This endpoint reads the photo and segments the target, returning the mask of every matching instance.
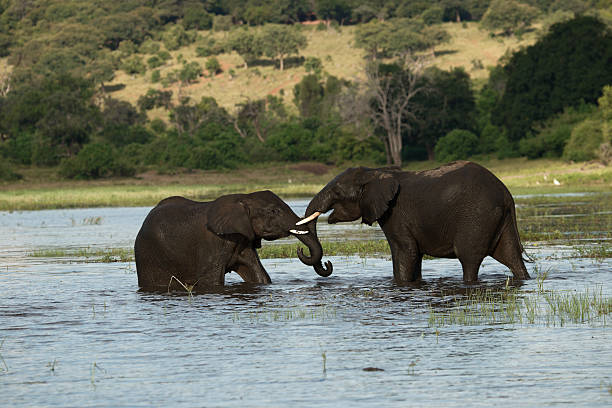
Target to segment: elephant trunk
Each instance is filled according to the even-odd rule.
[[[298,249],[298,257],[302,263],[313,267],[318,275],[325,277],[330,276],[333,270],[331,262],[327,261],[324,268],[321,261],[323,253],[321,244],[316,234],[316,220],[309,222],[308,229],[310,233],[302,235],[296,235],[297,238],[308,247],[311,256],[306,256],[301,248]]]
[[[321,245],[317,235],[316,225],[317,221],[316,218],[307,223],[309,233],[298,237],[302,242],[308,246],[310,253],[309,257],[305,255],[301,249],[298,250],[298,258],[306,265],[312,266],[317,274],[324,277],[330,276],[333,270],[333,266],[330,261],[325,262],[325,268],[321,262],[323,253]],[[318,211],[322,213],[325,212],[329,208],[322,208],[320,202],[321,192],[309,203],[305,216],[307,217]]]

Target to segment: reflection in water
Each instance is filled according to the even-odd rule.
[[[4,406],[320,406],[537,406],[562,404],[583,407],[608,406],[611,400],[605,386],[612,383],[612,352],[609,325],[567,322],[563,327],[536,322],[431,324],[432,313],[448,313],[457,309],[456,301],[478,293],[517,293],[519,299],[531,298],[543,288],[551,292],[572,293],[597,286],[606,297],[612,295],[612,259],[568,258],[572,251],[568,246],[539,245],[528,248],[539,262],[527,266],[533,277],[546,270],[547,279],[513,282],[509,270],[489,257],[483,263],[478,284],[464,284],[458,260],[440,259],[423,261],[423,281],[410,286],[398,286],[393,283],[391,260],[351,256],[331,257],[335,272],[328,278],[321,278],[297,259],[271,259],[262,261],[273,280],[273,285],[247,285],[234,273],[226,275],[226,286],[206,293],[164,292],[139,292],[133,263],[87,264],[74,259],[31,258],[27,254],[40,248],[129,248],[149,208],[109,209],[0,213],[0,288],[0,383]],[[380,228],[353,224],[329,225],[319,221],[319,231],[324,238],[343,239],[348,232],[354,239],[380,237]],[[297,214],[303,214],[307,200],[291,203]],[[100,223],[82,223],[77,220],[102,218]]]

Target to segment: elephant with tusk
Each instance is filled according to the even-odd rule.
[[[272,280],[262,265],[256,250],[261,247],[261,240],[273,240],[293,235],[308,247],[311,255],[307,257],[300,248],[298,255],[301,260],[325,276],[331,275],[332,267],[328,261],[326,271],[321,264],[322,250],[320,242],[309,226],[300,224],[300,219],[283,200],[269,190],[247,194],[235,194],[222,196],[211,202],[199,202],[176,196],[164,199],[153,208],[147,216],[136,238],[134,248],[139,287],[149,290],[167,290],[173,277],[185,286],[197,288],[224,285],[224,274],[234,271],[240,275],[245,282],[268,284]]]

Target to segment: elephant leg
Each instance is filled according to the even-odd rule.
[[[463,273],[463,278],[464,282],[474,282],[478,281],[478,273],[483,257],[478,261],[470,261],[459,259],[462,265]]]
[[[481,264],[486,255],[486,248],[483,252],[485,245],[477,241],[464,236],[460,239],[456,240],[454,247],[455,249],[455,254],[461,263],[463,272],[463,278],[464,282],[474,282],[478,281],[478,273]]]
[[[530,278],[522,258],[522,250],[518,240],[518,234],[513,227],[508,227],[502,234],[498,243],[491,256],[498,261],[509,268],[513,274],[514,277],[521,280]]]
[[[392,256],[394,278],[397,284],[404,284],[410,282],[421,281],[422,256],[414,239],[410,238],[409,240],[401,242],[394,240],[389,240]]]
[[[245,282],[252,283],[271,283],[271,280],[267,272],[263,266],[257,253],[253,248],[247,247],[239,255],[236,263],[233,268],[241,277]]]

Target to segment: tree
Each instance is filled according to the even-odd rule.
[[[528,28],[539,14],[539,12],[536,8],[526,4],[520,3],[514,0],[493,0],[481,21],[482,27],[491,31],[501,30],[505,35],[509,35],[515,32]]]
[[[253,100],[248,100],[237,105],[237,110],[234,121],[234,127],[241,137],[245,138],[247,135],[247,128],[252,128],[260,142],[264,143],[268,132],[274,127],[287,118],[287,113],[281,99],[272,95],[268,95],[265,99]]]
[[[371,59],[376,60],[379,55],[385,57],[410,58],[411,54],[429,49],[438,44],[448,41],[450,37],[446,31],[436,26],[427,26],[423,23],[410,19],[401,18],[383,22],[372,21],[357,28],[355,34],[355,43],[357,47],[364,48]]]
[[[221,123],[226,126],[230,123],[230,119],[225,109],[219,106],[215,99],[211,97],[203,97],[198,104],[191,104],[189,98],[182,98],[179,105],[175,107],[170,114],[170,121],[175,124],[177,130],[180,135],[187,135],[191,137],[202,127],[208,123]]]
[[[492,118],[495,125],[503,125],[507,128],[510,141],[517,141],[533,130],[533,125],[548,118],[570,106],[577,106],[582,103],[595,104],[603,87],[609,83],[612,76],[612,34],[605,24],[593,17],[582,16],[566,22],[553,25],[550,32],[535,44],[514,54],[504,68],[507,81],[501,98],[493,112]]]
[[[468,131],[474,130],[475,126],[474,116],[475,112],[475,100],[469,75],[463,68],[456,68],[449,71],[445,71],[435,68],[429,68],[426,73],[426,79],[428,83],[428,92],[419,94],[414,100],[416,113],[415,122],[419,127],[412,133],[411,139],[425,147],[430,160],[434,160],[434,149],[439,139],[455,129],[462,129]]]
[[[294,54],[298,54],[300,49],[306,47],[307,43],[306,37],[293,26],[289,26],[272,24],[269,24],[263,27],[261,34],[261,43],[264,54],[270,58],[279,59],[280,70],[284,71],[284,62],[287,57]]]
[[[317,15],[320,19],[326,20],[329,28],[330,20],[334,20],[341,24],[347,19],[350,18],[351,13],[351,9],[348,3],[344,0],[317,0],[316,5],[315,11]]]
[[[302,118],[317,118],[323,120],[329,119],[335,112],[335,108],[340,94],[344,87],[348,85],[347,81],[339,79],[334,76],[329,76],[324,80],[315,74],[308,74],[294,87],[294,103],[298,109]]]
[[[256,36],[253,32],[247,29],[238,29],[230,32],[226,44],[227,48],[239,54],[243,58],[245,69],[251,63],[261,56],[263,52],[260,37]]]
[[[415,111],[414,98],[428,89],[422,78],[424,67],[424,58],[413,58],[404,66],[373,63],[369,64],[366,70],[366,86],[371,99],[370,119],[379,130],[378,134],[384,143],[387,159],[387,164],[401,166],[402,138],[404,132],[410,132],[411,126],[415,119]]]

